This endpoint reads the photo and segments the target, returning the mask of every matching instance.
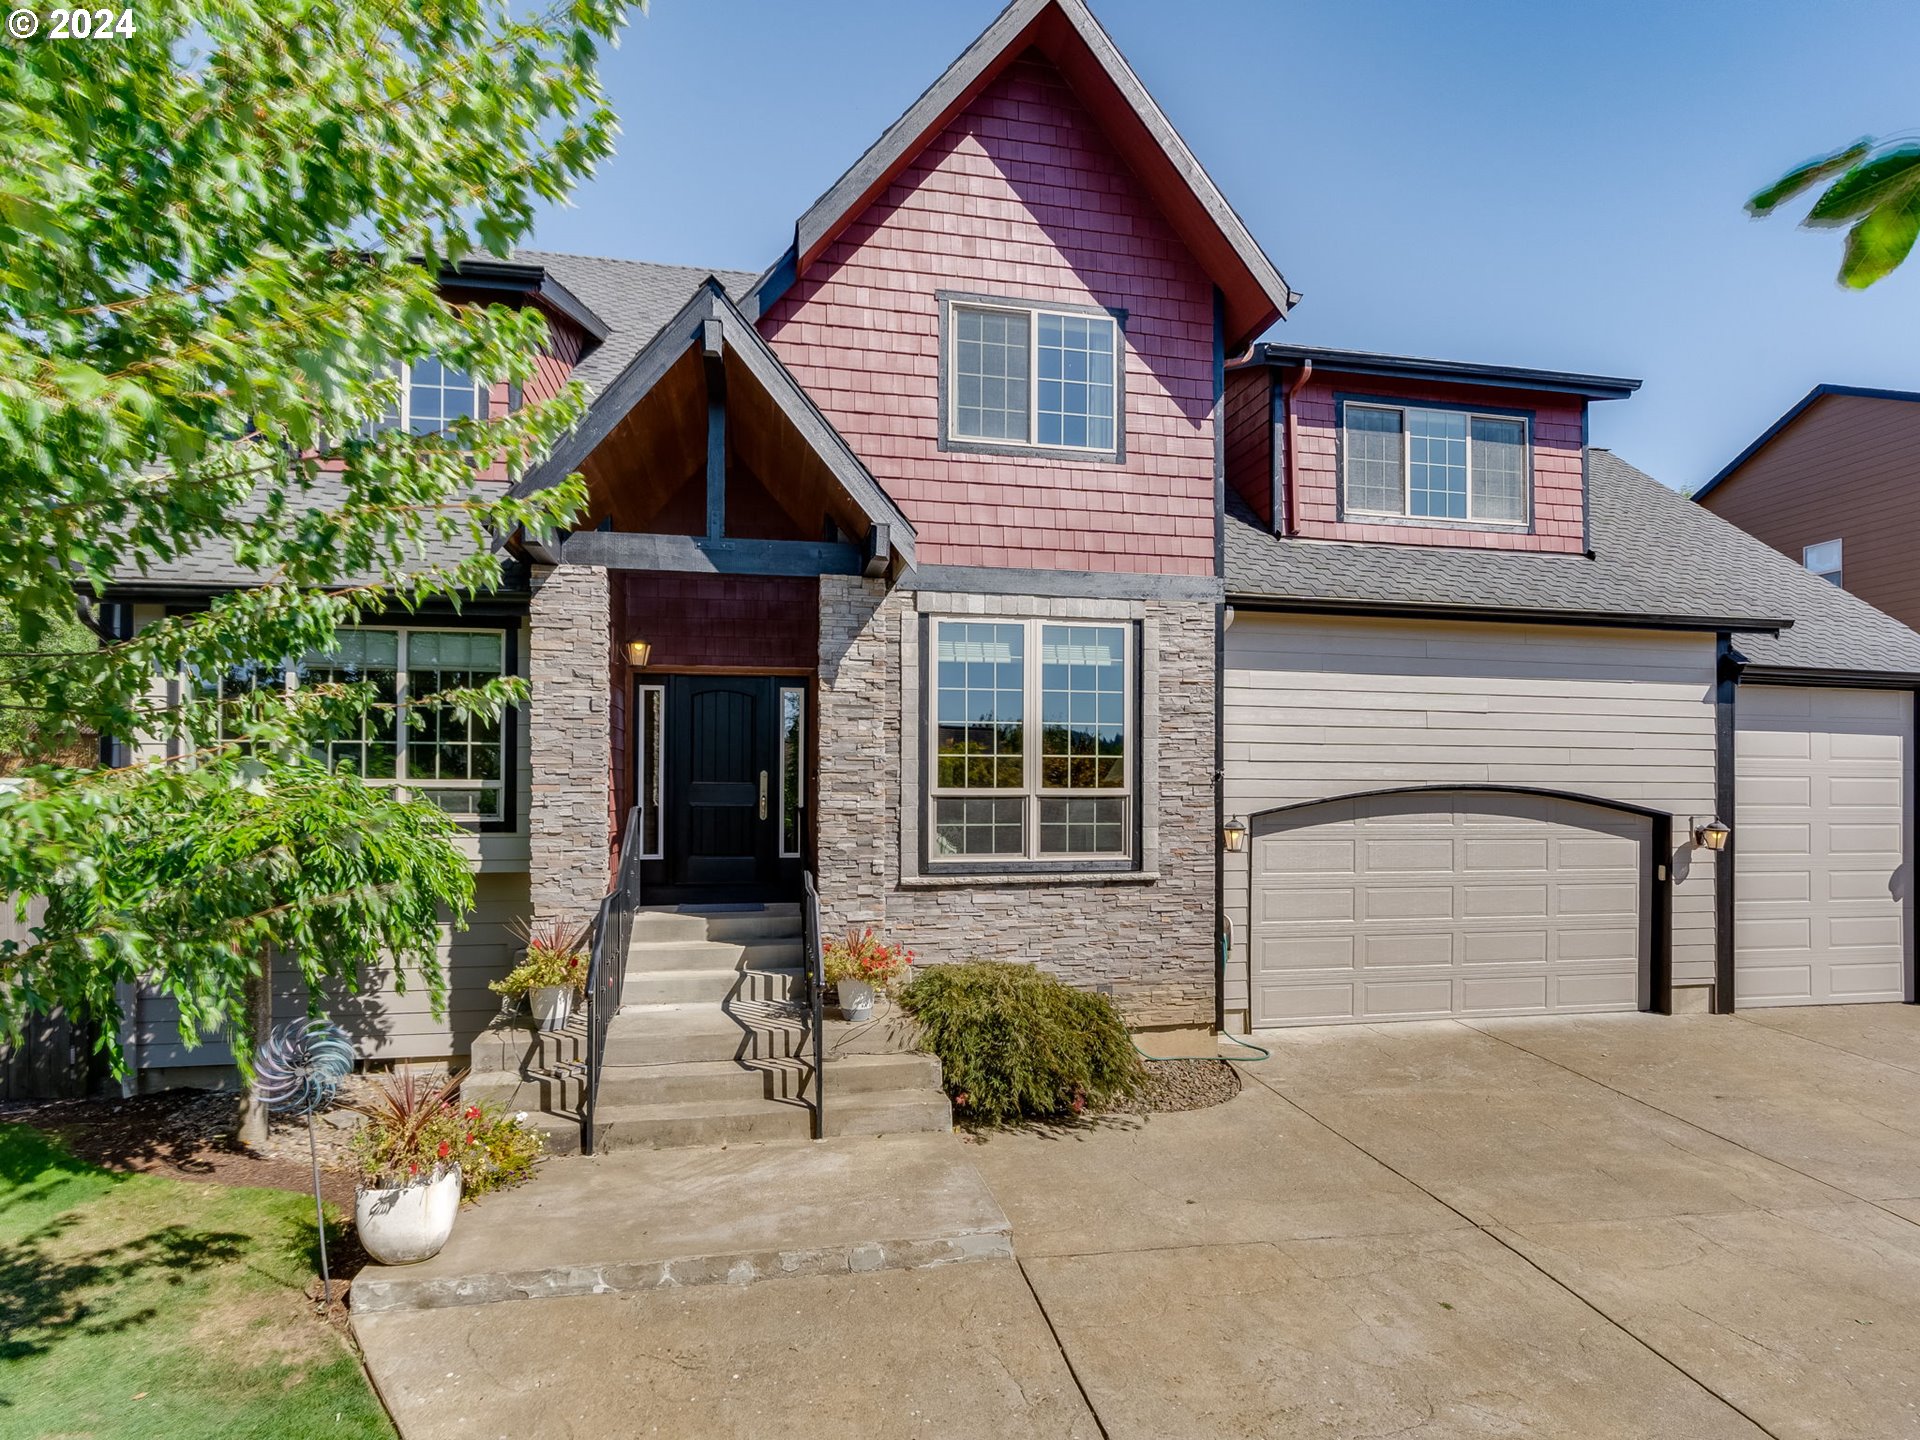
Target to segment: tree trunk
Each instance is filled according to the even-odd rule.
[[[264,957],[259,971],[247,982],[246,995],[252,1049],[256,1057],[270,1030],[272,1009],[271,960]],[[264,1148],[268,1141],[268,1108],[257,1087],[250,1084],[242,1094],[237,1109],[235,1138],[242,1145],[256,1150]]]

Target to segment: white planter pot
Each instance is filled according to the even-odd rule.
[[[875,992],[872,985],[864,981],[847,979],[835,982],[844,1018],[850,1021],[864,1020],[870,1017],[873,1008]]]
[[[531,1008],[539,1029],[543,1031],[557,1031],[565,1028],[571,1015],[574,993],[571,987],[557,986],[553,987],[538,987],[528,992]]]
[[[360,1188],[355,1197],[355,1224],[362,1245],[373,1259],[387,1265],[411,1264],[431,1258],[444,1246],[454,1226],[462,1196],[462,1174],[457,1162],[433,1180],[396,1188]]]

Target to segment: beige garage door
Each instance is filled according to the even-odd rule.
[[[1255,823],[1252,844],[1251,979],[1255,1024],[1268,1026],[1432,1017],[1633,1010],[1640,1004],[1647,943],[1645,878],[1652,865],[1650,820],[1592,805],[1532,795],[1462,791],[1359,798],[1281,812]]]
[[[1736,699],[1736,1006],[1755,1006],[1900,1001],[1905,997],[1908,869],[1907,798],[1912,702],[1904,692],[1741,686]]]

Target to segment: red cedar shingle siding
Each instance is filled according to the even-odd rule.
[[[1272,374],[1265,366],[1254,366],[1228,374],[1224,402],[1226,480],[1233,490],[1268,527],[1273,524],[1273,439],[1271,417]]]
[[[1029,53],[986,89],[832,245],[761,323],[775,350],[916,526],[923,563],[1204,575],[1214,567],[1213,287],[1053,68]],[[1125,309],[1125,460],[1122,465],[941,451],[938,444],[939,290]]]
[[[1477,390],[1472,387],[1397,381],[1379,377],[1316,374],[1292,399],[1296,409],[1297,443],[1292,514],[1295,532],[1304,538],[1559,553],[1578,553],[1584,546],[1584,492],[1582,450],[1582,400],[1559,395]],[[1534,473],[1532,524],[1529,530],[1397,525],[1384,520],[1342,520],[1337,469],[1336,396],[1389,398],[1413,404],[1425,401],[1531,412],[1530,439]]]
[[[527,405],[552,398],[564,384],[580,357],[584,340],[583,334],[568,321],[549,316],[550,345],[548,351],[536,357],[534,377],[522,388],[522,404]],[[490,386],[488,419],[504,418],[511,410],[511,387],[507,381],[499,381]],[[509,478],[503,462],[480,472],[478,478],[503,483]]]
[[[1913,556],[1920,533],[1920,402],[1831,394],[1820,399],[1704,498],[1703,505],[1800,563],[1806,546],[1838,539],[1842,541],[1842,579],[1848,590],[1910,626],[1920,626],[1920,569]]]

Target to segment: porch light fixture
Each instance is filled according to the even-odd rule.
[[[1238,853],[1244,850],[1247,834],[1247,827],[1243,819],[1235,818],[1227,821],[1223,826],[1221,834],[1224,850],[1230,853]]]
[[[651,643],[643,640],[630,640],[626,646],[626,652],[629,663],[633,668],[644,668],[650,663]]]
[[[1696,846],[1714,852],[1723,852],[1726,848],[1731,834],[1730,827],[1716,818],[1694,828],[1694,842]]]

